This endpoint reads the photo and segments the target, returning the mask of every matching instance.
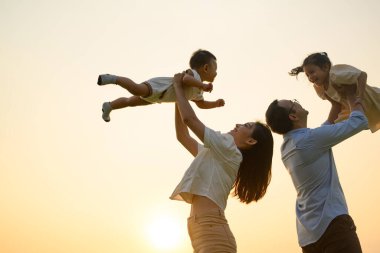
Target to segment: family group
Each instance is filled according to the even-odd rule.
[[[123,97],[102,104],[102,119],[109,123],[111,111],[123,108],[169,102],[174,102],[175,126],[177,140],[193,155],[194,159],[170,197],[171,199],[184,201],[192,205],[188,222],[188,232],[194,252],[201,253],[228,252],[237,252],[236,241],[225,216],[227,200],[230,194],[247,204],[263,198],[270,183],[274,142],[272,132],[282,135],[281,160],[288,171],[297,193],[295,209],[298,243],[304,253],[358,253],[362,251],[355,224],[349,213],[346,201],[339,179],[333,154],[332,147],[364,130],[369,130],[374,134],[380,127],[380,89],[367,84],[367,73],[352,66],[344,64],[333,65],[325,52],[309,54],[300,65],[289,72],[292,77],[304,72],[320,99],[328,101],[331,105],[326,121],[320,127],[312,128],[307,127],[308,111],[295,99],[275,99],[268,107],[265,113],[266,124],[259,121],[237,124],[227,133],[222,133],[206,126],[197,116],[189,100],[202,110],[225,106],[224,98],[209,102],[204,99],[203,93],[212,91],[214,87],[213,83],[217,73],[217,58],[207,50],[198,50],[191,56],[189,69],[170,77],[154,77],[142,83],[137,83],[126,77],[108,74],[98,75],[98,85],[116,84],[130,92],[132,97]],[[190,131],[199,139],[192,138]]]

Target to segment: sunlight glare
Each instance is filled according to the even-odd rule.
[[[157,249],[166,250],[173,249],[179,246],[181,239],[182,241],[183,229],[180,225],[179,221],[171,217],[165,216],[161,216],[154,219],[147,227],[149,238],[152,243]]]

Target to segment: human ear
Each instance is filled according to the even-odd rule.
[[[251,146],[256,144],[257,142],[257,140],[256,140],[251,137],[247,140],[246,139],[246,143]]]
[[[293,113],[290,113],[289,115],[289,119],[293,121],[295,121],[299,118]]]
[[[203,70],[206,72],[207,72],[209,67],[208,64],[206,64],[203,66]]]

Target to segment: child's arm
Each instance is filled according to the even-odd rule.
[[[357,90],[356,91],[356,96],[360,98],[363,98],[363,93],[364,95],[365,88],[367,81],[367,74],[363,71],[352,66],[345,64],[339,64],[331,67],[330,72],[330,81],[334,84],[336,84],[332,86],[337,90],[336,86],[340,86],[351,85],[356,86]]]
[[[333,124],[338,117],[340,112],[341,112],[342,108],[342,104],[334,100],[328,96],[326,94],[326,98],[331,104],[331,106],[330,113],[329,113],[327,121],[331,124]]]
[[[211,92],[213,88],[213,87],[212,83],[207,84],[200,81],[194,78],[192,73],[191,70],[187,70],[184,75],[182,81],[183,84],[189,86],[196,87],[204,91]]]
[[[340,96],[346,100],[349,103],[350,109],[351,112],[355,110],[356,110],[360,111],[364,113],[362,105],[361,98],[357,96],[357,92],[358,90],[356,86],[352,85],[346,85],[337,90],[339,95]]]
[[[204,109],[210,109],[218,107],[221,107],[225,105],[225,101],[223,99],[219,99],[215,101],[207,101],[203,100],[193,101],[199,108]]]

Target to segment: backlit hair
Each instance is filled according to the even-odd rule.
[[[203,67],[205,64],[209,64],[213,58],[214,61],[216,58],[213,54],[208,51],[200,49],[196,51],[191,55],[190,62],[189,61],[190,68],[195,69]]]
[[[234,196],[238,196],[240,201],[247,204],[253,201],[257,201],[263,197],[271,180],[271,173],[273,150],[273,138],[270,130],[268,126],[259,122],[255,122],[255,127],[251,137],[258,142],[249,149],[241,150],[243,157],[243,159],[238,171],[237,177],[234,183]]]
[[[322,52],[320,53],[315,53],[311,54],[305,58],[302,65],[294,68],[289,72],[289,75],[293,76],[297,76],[300,72],[304,72],[303,68],[307,65],[311,65],[309,64],[315,65],[321,68],[322,68],[327,65],[330,68],[332,64],[326,52]]]

